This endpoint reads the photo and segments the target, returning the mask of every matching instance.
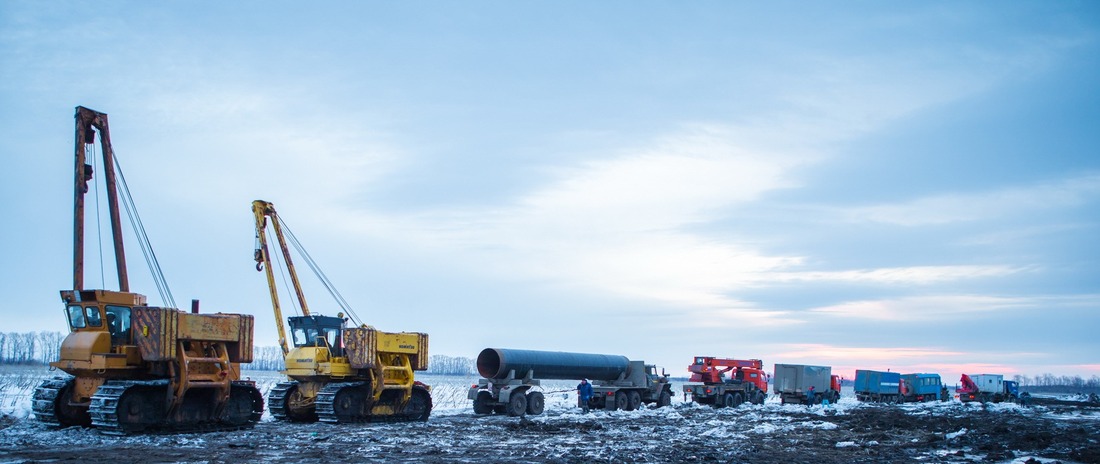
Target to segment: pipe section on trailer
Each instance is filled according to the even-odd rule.
[[[492,348],[486,348],[477,357],[477,366],[479,374],[486,378],[493,379],[507,378],[510,371],[515,371],[515,377],[523,378],[529,371],[533,371],[533,378],[552,380],[572,380],[586,378],[592,380],[615,380],[628,371],[631,362],[626,356],[598,354],[559,352]]]

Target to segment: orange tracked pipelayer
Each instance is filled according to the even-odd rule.
[[[59,360],[49,365],[70,375],[45,381],[34,390],[32,409],[38,421],[57,426],[94,426],[102,433],[118,435],[146,431],[205,431],[251,427],[263,413],[263,398],[253,382],[241,381],[239,363],[252,361],[253,316],[237,314],[198,314],[198,300],[193,300],[191,314],[174,308],[148,307],[146,296],[129,291],[119,209],[119,189],[126,193],[123,198],[139,239],[146,240],[125,186],[125,178],[115,176],[117,166],[110,140],[107,115],[80,106],[76,110],[76,154],[75,165],[73,289],[59,292],[65,305],[64,313],[71,331],[62,344]],[[106,186],[119,290],[84,289],[84,197],[94,176],[85,154],[88,146],[94,146],[95,132],[99,131],[102,150],[102,173]],[[150,265],[158,271],[154,277],[168,304],[171,296],[153,258]],[[147,258],[152,254],[148,242],[142,242]]]

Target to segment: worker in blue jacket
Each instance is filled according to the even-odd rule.
[[[577,386],[578,397],[580,405],[584,413],[589,413],[589,402],[593,395],[593,390],[592,386],[587,379],[582,379],[581,383]]]

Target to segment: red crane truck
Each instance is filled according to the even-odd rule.
[[[746,360],[697,356],[688,368],[691,373],[689,383],[684,385],[685,396],[698,403],[712,405],[716,407],[736,407],[747,401],[756,404],[763,404],[768,390],[768,379],[762,368],[762,361],[758,359]],[[724,378],[725,374],[732,371],[729,379]]]

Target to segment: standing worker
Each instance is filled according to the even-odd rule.
[[[811,385],[808,390],[807,393],[808,404],[811,405],[815,404],[815,386]]]
[[[593,387],[589,384],[587,379],[582,379],[581,383],[577,387],[578,397],[580,405],[584,413],[589,413],[589,403],[593,393]]]

